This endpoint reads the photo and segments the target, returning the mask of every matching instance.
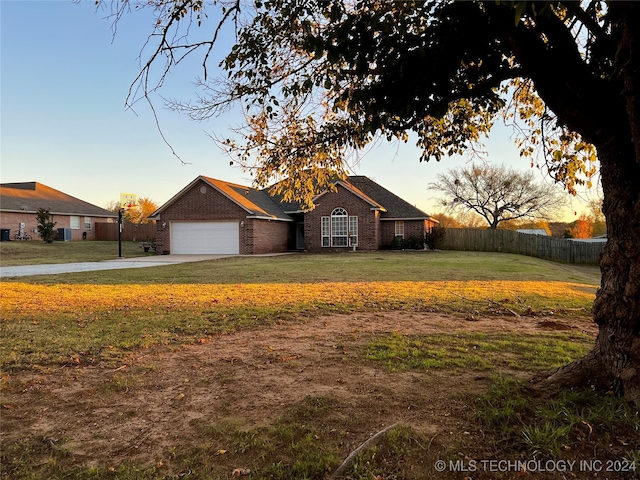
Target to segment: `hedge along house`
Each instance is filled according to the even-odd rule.
[[[353,249],[372,251],[391,247],[396,239],[414,238],[422,241],[437,221],[391,192],[364,176],[353,176],[335,182],[336,190],[322,192],[314,198],[315,209],[303,211],[298,203],[283,203],[279,197],[270,195],[267,189],[260,190],[203,176],[199,176],[149,217],[156,221],[156,253],[163,254],[251,254],[282,253],[289,251],[338,252]]]
[[[6,183],[0,184],[0,227],[4,230],[10,230],[9,237],[12,241],[16,234],[22,233],[30,236],[34,239],[38,239],[36,214],[39,208],[49,209],[53,220],[56,224],[53,230],[64,229],[65,237],[58,240],[79,240],[84,239],[91,240],[95,239],[95,223],[102,222],[117,222],[117,214],[37,182],[22,182],[20,183]]]

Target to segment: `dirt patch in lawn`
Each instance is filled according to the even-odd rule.
[[[424,448],[446,450],[448,444],[467,449],[475,455],[491,455],[473,418],[473,395],[483,392],[496,372],[455,370],[392,371],[364,358],[362,352],[366,343],[376,336],[387,333],[415,334],[450,333],[458,331],[539,333],[544,331],[573,330],[595,335],[596,327],[587,318],[516,317],[465,317],[399,312],[380,312],[322,317],[204,339],[199,344],[173,348],[158,348],[139,352],[118,368],[95,366],[63,367],[48,373],[18,372],[5,379],[2,395],[2,448],[33,436],[52,444],[64,441],[64,447],[77,464],[116,467],[127,460],[142,465],[170,465],[172,451],[198,442],[205,427],[227,422],[247,430],[268,425],[310,396],[330,399],[335,408],[325,420],[328,434],[339,436],[345,456],[372,434],[396,422],[409,426],[431,440]],[[230,450],[221,440],[213,449]],[[432,462],[425,471],[435,475]]]

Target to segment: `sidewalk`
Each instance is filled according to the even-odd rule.
[[[17,277],[33,275],[55,274],[120,269],[150,267],[210,260],[232,256],[230,255],[160,255],[156,256],[151,256],[128,258],[122,258],[98,262],[89,262],[33,265],[0,267],[0,278],[11,277]]]

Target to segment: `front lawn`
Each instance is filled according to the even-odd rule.
[[[74,241],[68,242],[56,241],[50,244],[35,239],[31,241],[18,241],[0,242],[0,266],[49,264],[98,261],[117,259],[119,254],[118,241]],[[139,242],[122,241],[122,256],[128,258],[149,255],[139,246]]]
[[[86,362],[115,361],[136,349],[196,342],[206,337],[298,318],[326,314],[379,311],[438,312],[472,318],[479,315],[503,315],[517,319],[519,315],[587,317],[597,286],[594,268],[563,265],[532,258],[506,254],[453,252],[381,252],[373,254],[303,255],[249,258],[235,257],[212,261],[136,269],[36,276],[3,282],[1,332],[5,340],[0,346],[3,368],[14,368],[68,361]]]
[[[591,477],[598,465],[616,467],[606,478],[638,479],[640,416],[626,403],[591,392],[570,392],[550,400],[528,393],[525,383],[532,374],[577,359],[591,348],[597,330],[588,314],[600,279],[597,268],[558,264],[514,255],[454,252],[379,252],[336,255],[298,255],[240,258],[136,269],[3,279],[0,357],[2,361],[1,478],[106,479],[248,478],[269,480],[326,479],[364,442],[371,439],[341,471],[350,479],[511,479],[528,473],[521,470],[489,470],[494,461],[529,467],[543,461],[574,468],[530,472],[537,480]]]
[[[29,277],[30,283],[147,284],[183,283],[188,284],[245,284],[361,282],[382,281],[506,281],[574,282],[587,285],[600,285],[600,271],[598,266],[562,264],[530,257],[500,253],[444,251],[434,252],[386,252],[330,254],[292,254],[262,257],[249,256],[245,257],[236,256],[201,262],[140,269],[74,273],[53,277],[46,275]],[[106,258],[117,253],[117,242],[89,242],[97,244],[96,252],[102,251]],[[60,255],[60,260],[66,258],[68,262],[82,261],[79,255],[81,251],[72,246],[72,242],[68,244],[67,255]],[[136,242],[133,246],[130,241],[127,250],[123,250],[127,256],[144,255]],[[50,263],[50,259],[32,257],[33,263]]]

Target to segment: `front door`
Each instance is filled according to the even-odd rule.
[[[296,225],[296,249],[299,250],[303,250],[305,249],[304,240],[304,222],[297,222]]]

